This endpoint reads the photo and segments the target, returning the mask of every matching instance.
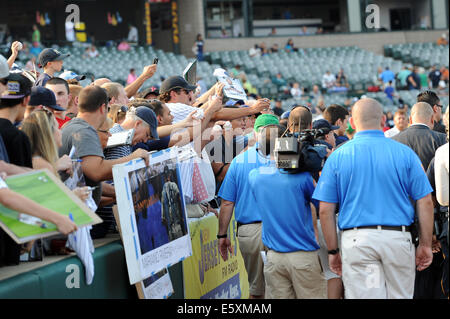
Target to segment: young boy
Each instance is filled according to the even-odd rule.
[[[61,72],[63,64],[63,60],[71,54],[63,54],[56,49],[46,48],[39,54],[38,61],[38,67],[44,68],[44,72],[40,74],[38,78],[35,83],[35,86],[44,86],[49,79],[53,77],[55,72]]]

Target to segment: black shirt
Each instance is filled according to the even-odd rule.
[[[32,156],[31,145],[29,140],[26,134],[18,129],[7,119],[0,118],[0,136],[2,137],[9,159],[10,163],[21,166],[32,168]]]
[[[35,86],[45,86],[46,82],[50,79],[51,79],[51,76],[45,73],[42,73],[38,78],[35,83]]]

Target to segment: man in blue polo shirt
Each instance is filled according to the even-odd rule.
[[[314,186],[313,178],[309,172],[291,173],[277,168],[274,160],[273,147],[276,138],[283,134],[284,128],[277,126],[265,126],[261,131],[258,137],[258,145],[265,145],[266,152],[270,157],[270,162],[266,165],[252,170],[249,174],[249,183],[262,219],[262,240],[267,249],[267,260],[264,267],[264,275],[266,282],[266,294],[275,299],[327,299],[327,285],[319,259],[319,247],[315,234],[311,209],[312,197]]]
[[[260,253],[264,248],[261,239],[261,216],[255,200],[251,193],[248,181],[248,175],[252,169],[259,167],[266,164],[268,159],[261,154],[256,146],[250,148],[233,159],[229,167],[218,194],[222,199],[219,218],[219,231],[218,235],[219,243],[219,251],[224,260],[228,260],[228,249],[231,253],[231,243],[227,236],[227,230],[234,210],[238,228],[237,236],[239,245],[247,272],[249,282],[250,298],[264,298],[264,289],[263,262]],[[278,120],[276,116],[269,114],[262,114],[255,122],[254,129],[257,134],[259,127],[270,124],[278,124]]]
[[[433,227],[433,206],[430,194],[432,190],[420,161],[416,154],[409,148],[391,139],[385,138],[381,129],[384,125],[384,118],[381,105],[373,99],[360,99],[353,107],[351,124],[357,132],[353,139],[332,153],[326,163],[312,198],[320,201],[320,218],[324,235],[329,251],[329,264],[332,271],[342,275],[346,298],[413,298],[415,269],[424,270],[431,264],[432,258],[431,242]],[[419,244],[415,254],[409,227],[413,222],[415,211],[411,201],[416,201],[416,211],[419,221]],[[342,231],[342,261],[337,244],[337,237],[334,216],[337,202],[340,208],[338,224]]]
[[[385,88],[391,80],[393,82],[395,79],[395,74],[388,68],[390,67],[386,67],[384,72],[383,70],[379,77],[382,81]]]

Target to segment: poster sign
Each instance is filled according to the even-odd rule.
[[[48,169],[38,170],[8,177],[5,181],[8,188],[32,200],[49,209],[67,216],[71,214],[75,223],[80,227],[96,224],[103,221],[92,211],[71,191],[55,176]],[[0,205],[0,226],[19,244],[33,240],[59,234],[57,228],[54,224],[29,215],[19,213]]]
[[[130,284],[134,284],[145,279],[191,255],[192,251],[189,230],[187,226],[185,204],[181,184],[176,153],[169,150],[154,153],[149,155],[150,166],[146,167],[145,162],[141,159],[114,166],[113,173],[121,231],[124,245]]]
[[[156,274],[141,282],[141,288],[143,293],[144,299],[166,299],[172,295],[174,291],[168,270],[164,269]]]
[[[221,68],[215,69],[213,74],[218,80],[220,82],[224,84],[224,88],[223,91],[225,96],[231,99],[247,101],[247,96],[239,79],[236,79],[230,76],[228,72]]]
[[[191,85],[196,85],[197,83],[197,60],[192,61],[194,62],[189,63],[183,72],[183,76],[186,81]]]
[[[249,286],[247,274],[236,236],[237,225],[233,214],[228,231],[228,238],[230,238],[233,251],[228,257],[227,261],[223,260],[218,249],[218,240],[216,237],[218,230],[218,219],[214,214],[210,214],[202,218],[190,220],[189,225],[192,243],[193,256],[183,261],[183,270],[185,293],[185,299],[247,299],[249,295]]]

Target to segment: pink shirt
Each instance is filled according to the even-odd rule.
[[[134,73],[134,75],[130,73],[128,76],[127,81],[127,82],[125,83],[130,84],[136,80],[137,78],[137,77]]]

